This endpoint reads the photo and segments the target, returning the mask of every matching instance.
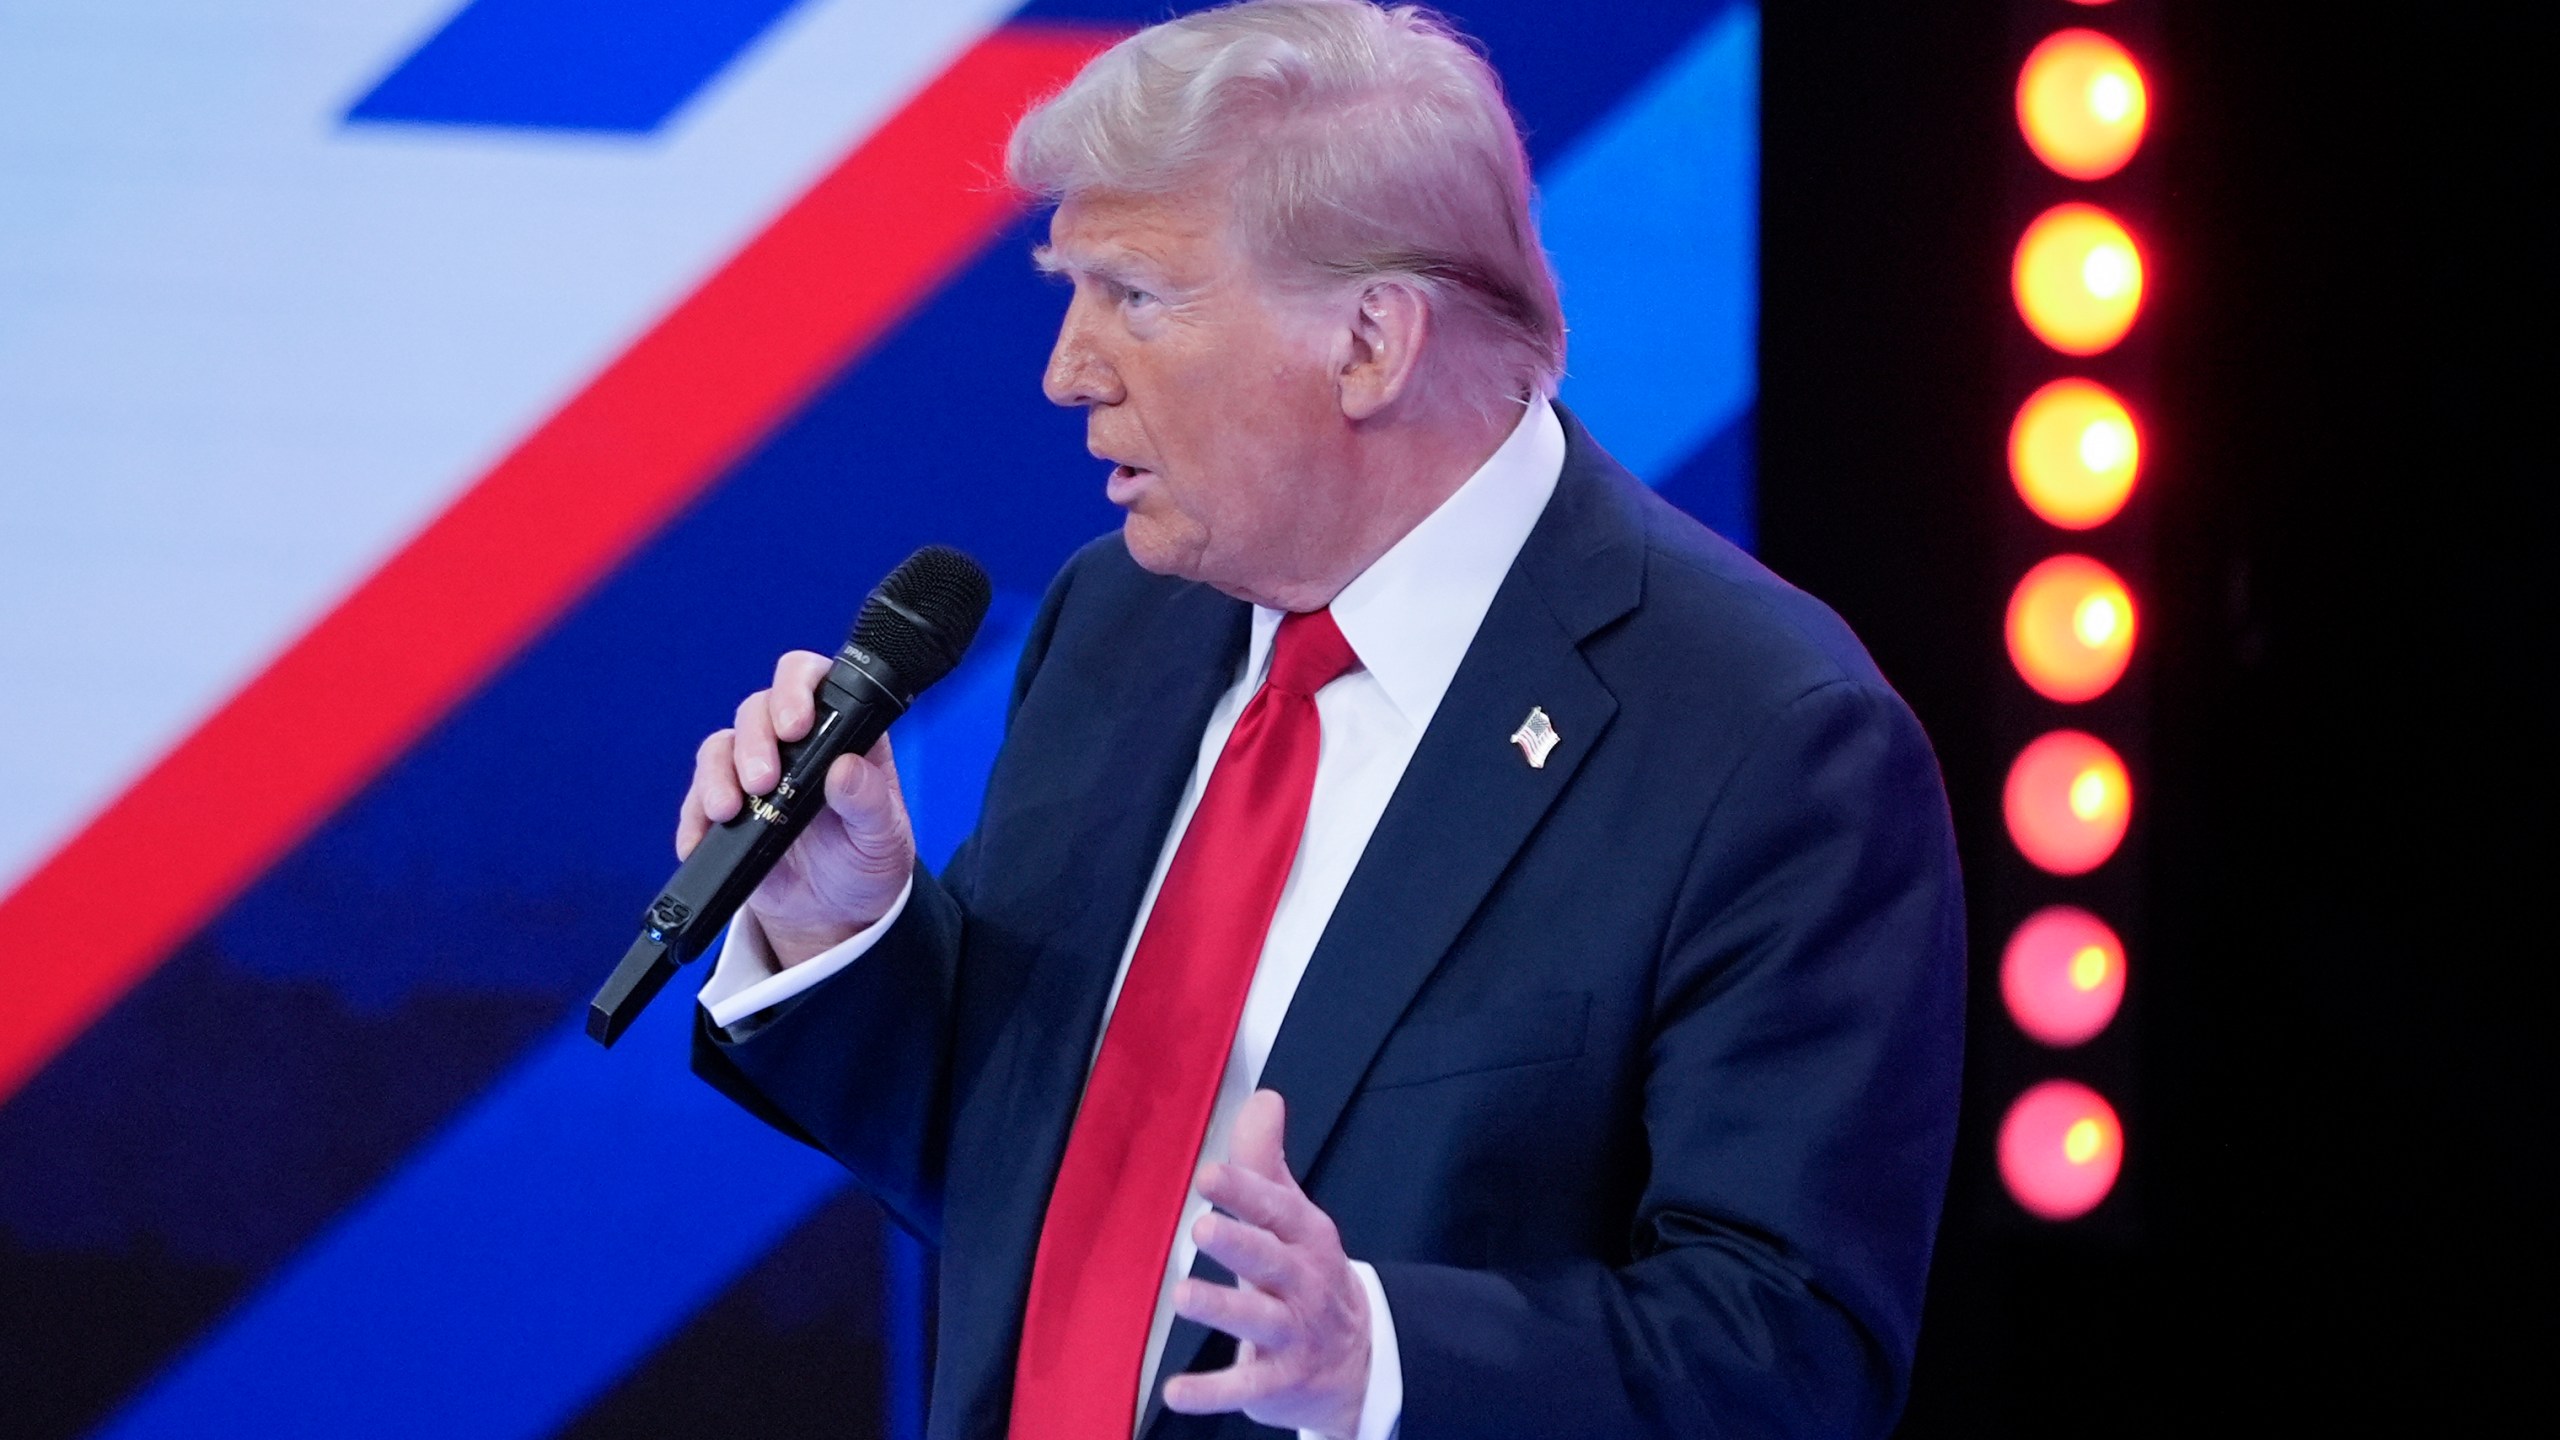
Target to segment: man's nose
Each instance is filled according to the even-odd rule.
[[[1042,381],[1046,397],[1059,406],[1077,407],[1118,403],[1124,396],[1116,371],[1099,350],[1081,313],[1085,306],[1080,302],[1071,304],[1054,346]]]

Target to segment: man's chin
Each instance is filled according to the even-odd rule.
[[[1199,572],[1203,546],[1201,538],[1186,527],[1172,527],[1135,509],[1124,516],[1123,539],[1128,552],[1140,568],[1154,574],[1193,580],[1204,578]]]

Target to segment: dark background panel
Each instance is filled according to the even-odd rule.
[[[2522,196],[2526,45],[2513,20],[2477,6],[2360,15],[2186,3],[2151,7],[2150,256],[2147,508],[2153,550],[2141,668],[2151,698],[2136,786],[2146,942],[2133,959],[2127,1158],[2118,1224],[2052,1227],[2019,1219],[1998,1190],[1988,1139],[2006,1094],[1972,1092],[1904,1435],[2039,1436],[2472,1425],[2516,1397],[2540,1323],[2528,1259],[2543,1250],[2523,1201],[2540,1130],[2530,1065],[2546,1047],[2527,991],[2551,947],[2539,918],[2550,720],[2529,686],[2547,648],[2537,573],[2547,525],[2534,396],[2548,311],[2526,278],[2551,239]],[[1758,464],[1765,558],[1846,613],[1931,729],[1950,783],[1969,874],[2008,864],[1996,803],[2008,751],[1986,697],[2008,680],[1997,627],[2009,577],[1989,563],[2013,501],[2002,466],[2018,143],[2009,110],[2017,29],[2127,23],[2135,8],[2054,5],[1772,5],[1764,50],[1764,332]],[[2010,1044],[1992,976],[2006,920],[1976,913],[1972,1051],[1978,1075]]]
[[[849,1190],[814,1214],[567,1428],[559,1440],[673,1440],[726,1435],[768,1440],[828,1440],[899,1434],[882,1399],[893,1383],[886,1370],[893,1349],[881,1296],[888,1287],[889,1224],[871,1199]]]

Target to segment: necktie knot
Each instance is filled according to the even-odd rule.
[[[1331,681],[1359,667],[1359,660],[1328,609],[1288,614],[1281,621],[1274,640],[1268,684],[1283,692],[1310,697]]]

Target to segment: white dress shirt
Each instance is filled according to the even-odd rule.
[[[1376,826],[1515,558],[1558,483],[1566,445],[1553,407],[1538,399],[1495,453],[1453,494],[1342,591],[1329,608],[1362,667],[1325,686],[1315,698],[1323,737],[1301,842],[1261,951],[1203,1144],[1202,1157],[1224,1159],[1233,1122],[1257,1083],[1303,973]],[[751,917],[735,923],[700,1000],[715,1024],[725,1027],[802,992],[859,958],[904,911],[904,891],[886,916],[864,932],[794,967],[779,969]],[[1227,738],[1264,677],[1281,612],[1257,606],[1242,667],[1203,729],[1195,763],[1129,934],[1105,1011],[1105,1028],[1164,877]],[[1386,1440],[1400,1420],[1403,1385],[1392,1314],[1373,1268],[1355,1261],[1372,1319],[1371,1367],[1356,1440]],[[1173,1316],[1172,1291],[1195,1261],[1192,1228],[1209,1203],[1194,1193],[1177,1226],[1144,1354],[1138,1412],[1142,1420]]]

